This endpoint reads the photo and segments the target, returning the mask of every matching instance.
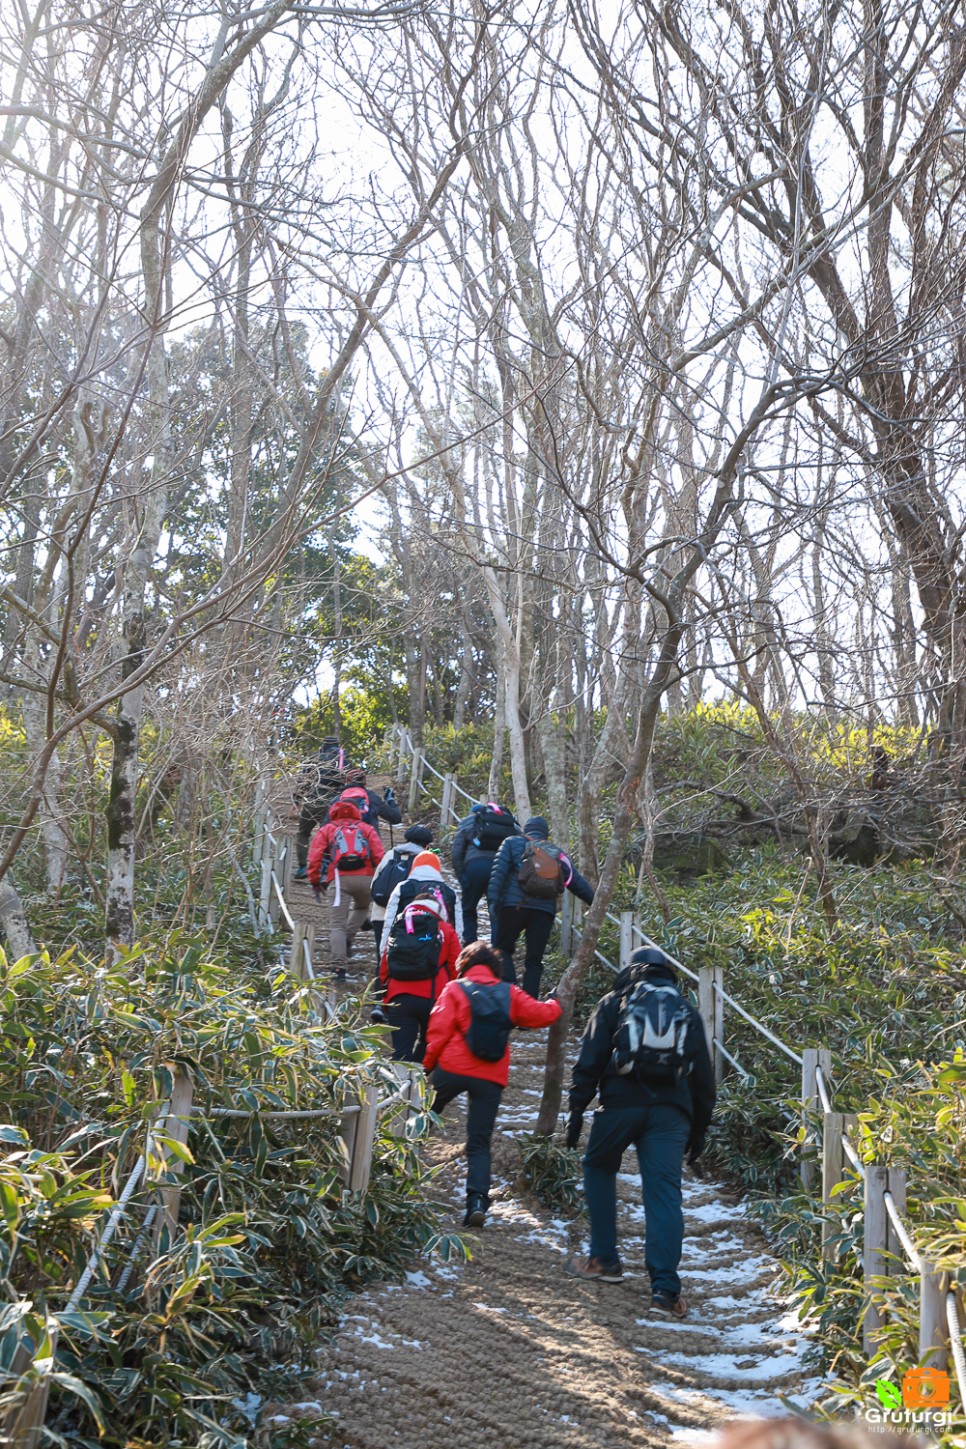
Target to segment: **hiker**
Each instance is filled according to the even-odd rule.
[[[537,1028],[551,1025],[562,1013],[556,996],[540,1003],[515,986],[502,980],[502,959],[498,951],[487,943],[475,942],[463,948],[456,962],[457,979],[444,988],[430,1015],[423,1066],[435,1093],[431,1110],[440,1114],[457,1095],[466,1092],[468,1099],[466,1138],[467,1173],[465,1227],[482,1227],[490,1204],[491,1138],[510,1063],[509,1034],[513,1028]]]
[[[544,956],[557,910],[558,899],[565,888],[589,905],[593,901],[594,891],[588,881],[577,871],[564,851],[549,842],[549,823],[542,817],[531,817],[524,826],[524,834],[508,837],[497,854],[490,877],[487,893],[491,924],[491,940],[503,954],[505,979],[515,983],[517,979],[513,953],[520,935],[525,934],[523,990],[532,996],[538,996]]]
[[[447,983],[455,978],[455,966],[460,950],[459,936],[444,918],[444,908],[438,897],[427,893],[418,895],[400,910],[396,916],[380,964],[380,979],[385,991],[381,1011],[374,1012],[374,1020],[386,1020],[392,1029],[392,1059],[422,1063],[426,1045],[426,1033],[432,1007]]]
[[[391,826],[402,823],[402,814],[400,808],[396,802],[394,792],[390,786],[383,797],[366,787],[366,772],[360,768],[346,770],[345,785],[339,798],[356,805],[364,822],[377,829],[379,818],[383,819]]]
[[[486,894],[493,864],[499,849],[508,836],[519,834],[519,826],[511,811],[491,801],[474,805],[469,815],[459,823],[452,844],[452,865],[461,889],[464,945],[478,939],[478,903]]]
[[[387,903],[382,934],[383,942],[391,930],[395,915],[418,894],[427,891],[435,892],[445,908],[445,918],[461,935],[462,927],[461,902],[453,887],[443,879],[441,859],[434,853],[424,850],[414,857],[408,878],[395,887]]]
[[[381,941],[388,902],[395,887],[408,878],[415,857],[431,845],[433,837],[432,831],[427,825],[417,824],[406,828],[404,842],[387,851],[371,881],[369,918],[374,937],[377,962],[381,953]]]
[[[307,878],[307,860],[310,840],[314,830],[325,821],[330,804],[345,786],[345,752],[340,748],[337,738],[331,736],[324,739],[318,753],[317,761],[307,763],[300,772],[293,795],[293,801],[299,815],[296,842],[296,855],[297,867],[293,878],[299,880]]]
[[[714,1075],[701,1016],[679,991],[679,975],[663,950],[647,946],[634,952],[628,966],[617,975],[614,989],[598,1002],[584,1033],[572,1075],[566,1145],[575,1148],[581,1135],[584,1112],[596,1093],[600,1095],[583,1161],[585,1199],[590,1223],[589,1256],[569,1261],[568,1271],[582,1278],[605,1283],[620,1282],[623,1274],[617,1248],[616,1181],[625,1149],[633,1144],[637,1152],[645,1217],[645,1263],[651,1286],[651,1312],[682,1320],[688,1311],[678,1274],[683,1238],[681,1179],[685,1152],[692,1166],[702,1154],[715,1100]]]
[[[328,821],[313,835],[308,858],[308,877],[317,897],[333,882],[335,887],[331,908],[330,950],[336,979],[345,982],[348,954],[356,934],[367,917],[371,883],[375,868],[383,858],[384,848],[377,830],[362,821],[359,809],[350,802],[339,800],[331,807]]]

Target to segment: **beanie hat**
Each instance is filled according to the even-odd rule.
[[[630,958],[630,965],[656,968],[660,967],[677,977],[676,968],[664,951],[656,947],[641,947],[633,952]]]
[[[441,861],[437,855],[428,851],[422,851],[413,858],[412,869],[422,866],[431,867],[442,873]]]
[[[531,817],[526,823],[524,827],[524,833],[529,836],[537,836],[545,839],[549,837],[550,830],[548,821],[543,817]]]
[[[321,746],[322,749],[338,748],[339,744],[338,738],[333,736],[328,736],[322,739]]]
[[[420,846],[425,848],[431,844],[433,837],[432,831],[427,825],[417,824],[406,829],[404,836],[406,841]]]

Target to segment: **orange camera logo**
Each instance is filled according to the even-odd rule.
[[[902,1399],[904,1407],[908,1410],[928,1410],[946,1408],[950,1401],[950,1375],[945,1371],[927,1367],[910,1369],[905,1374],[902,1381]]]

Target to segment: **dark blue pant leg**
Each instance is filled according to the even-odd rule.
[[[625,1149],[637,1139],[643,1129],[648,1109],[624,1108],[605,1108],[597,1111],[594,1115],[583,1163],[585,1197],[590,1224],[590,1255],[608,1264],[618,1261],[616,1210],[616,1181]]]
[[[681,1286],[678,1271],[683,1243],[682,1178],[683,1160],[690,1129],[690,1118],[681,1108],[660,1103],[649,1110],[647,1126],[635,1140],[641,1177],[646,1232],[645,1261],[653,1291],[679,1295]]]
[[[463,945],[467,945],[479,938],[478,909],[480,900],[485,896],[492,867],[492,859],[480,857],[466,862],[460,879],[463,920]]]
[[[522,989],[533,998],[538,999],[543,965],[543,959],[554,923],[555,913],[547,910],[528,908],[522,913],[526,916],[524,970]]]

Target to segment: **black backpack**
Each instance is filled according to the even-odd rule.
[[[643,980],[634,983],[621,1001],[620,1013],[613,1039],[613,1060],[618,1075],[632,1075],[645,1082],[664,1083],[682,1080],[690,1072],[694,1055],[691,1010],[679,990],[668,982],[654,982]]]
[[[400,890],[398,908],[401,912],[405,905],[409,904],[420,895],[432,896],[443,906],[448,923],[454,926],[456,917],[456,894],[452,887],[444,882],[411,879],[407,877]]]
[[[566,888],[565,870],[562,851],[556,846],[544,841],[530,841],[525,849],[518,872],[517,878],[521,891],[526,895],[536,899],[554,900]]]
[[[371,890],[371,900],[375,905],[386,907],[391,895],[396,886],[408,879],[417,851],[398,848],[392,852],[390,863],[374,878]]]
[[[473,842],[478,848],[488,851],[498,851],[504,840],[515,833],[517,829],[515,819],[509,811],[501,811],[487,806],[476,814],[476,819]]]
[[[390,933],[387,948],[387,969],[390,978],[399,981],[420,981],[433,980],[440,969],[441,934],[439,917],[434,911],[421,909],[417,900],[397,914]]]
[[[473,1055],[486,1062],[498,1062],[504,1056],[513,1024],[510,1014],[510,984],[505,982],[485,983],[461,981],[460,985],[469,1000],[471,1015],[470,1027],[465,1034],[466,1044]]]

